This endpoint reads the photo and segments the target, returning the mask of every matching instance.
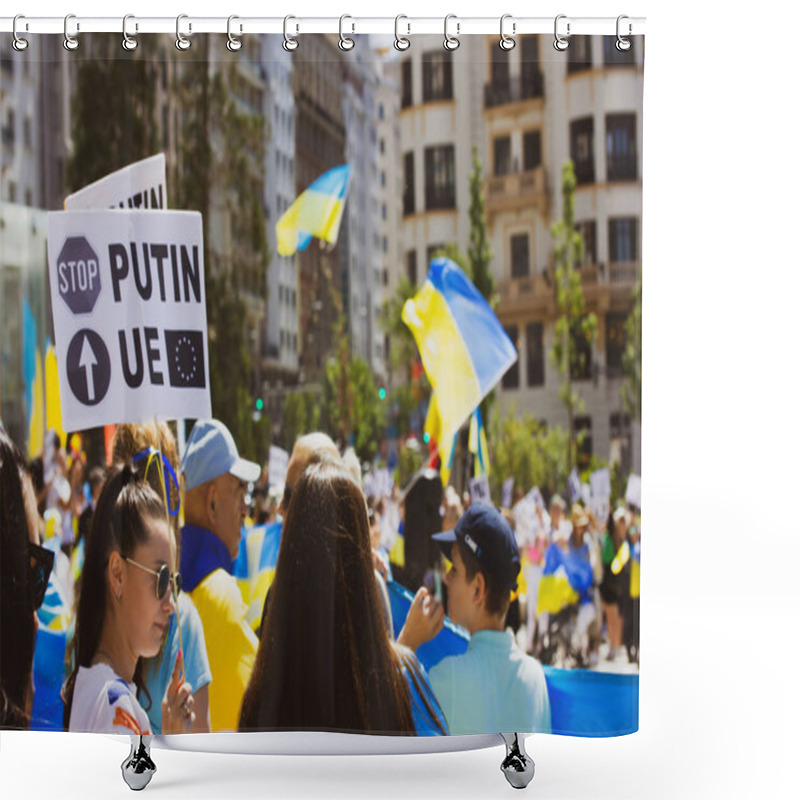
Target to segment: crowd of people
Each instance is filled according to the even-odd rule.
[[[299,437],[292,451],[282,488],[272,486],[260,465],[242,458],[228,429],[216,419],[195,422],[179,462],[175,438],[168,424],[118,425],[111,446],[111,467],[86,469],[84,456],[50,437],[48,457],[27,463],[0,425],[2,611],[0,618],[0,727],[28,728],[33,706],[33,661],[40,607],[53,584],[74,612],[62,695],[64,730],[147,734],[222,731],[315,730],[423,735],[550,731],[550,706],[542,662],[552,644],[559,616],[533,600],[552,573],[557,551],[573,559],[565,568],[571,579],[575,561],[588,563],[591,578],[577,595],[573,636],[588,661],[596,653],[604,621],[612,657],[626,642],[631,657],[639,657],[631,629],[631,571],[638,533],[627,510],[616,510],[608,533],[579,505],[566,520],[566,504],[556,495],[524,537],[513,513],[442,491],[437,529],[425,535],[436,554],[436,569],[409,586],[414,598],[404,620],[394,620],[387,587],[394,577],[390,556],[399,535],[411,540],[413,493],[366,496],[359,461],[321,432]],[[255,625],[233,572],[248,524],[280,524],[278,560]],[[416,652],[442,631],[446,616],[470,635],[466,652],[446,657],[426,670]],[[528,631],[528,653],[514,634],[524,624]]]

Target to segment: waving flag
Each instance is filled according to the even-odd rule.
[[[282,530],[282,522],[275,522],[251,527],[241,536],[239,551],[233,565],[233,575],[236,579],[244,601],[248,609],[246,617],[252,629],[257,632],[261,624],[264,602],[268,591],[274,578]]]
[[[43,448],[45,419],[44,410],[44,379],[41,352],[38,347],[38,335],[36,322],[28,300],[23,301],[23,366],[25,386],[26,411],[28,416],[28,456],[32,458],[40,454]]]
[[[589,591],[593,582],[593,576],[591,564],[570,552],[564,553],[557,544],[553,543],[548,548],[545,555],[545,563],[542,576],[539,583],[537,603],[537,613],[548,612],[556,614],[568,606],[581,600],[586,601],[590,596]]]
[[[288,256],[307,248],[312,238],[316,237],[332,244],[336,243],[349,184],[350,172],[350,165],[341,165],[325,173],[314,181],[294,202],[284,213],[278,221],[276,227],[278,250],[280,255]]]
[[[469,451],[475,455],[474,468],[474,476],[478,477],[489,474],[488,446],[480,408],[476,408],[471,417],[468,447]]]
[[[447,487],[452,468],[456,442],[457,433],[447,436],[442,436],[442,424],[435,391],[431,395],[424,427],[425,432],[429,435],[431,441],[435,443],[438,451],[440,466],[440,475],[443,486]]]
[[[441,424],[441,441],[453,436],[517,358],[516,350],[490,306],[458,266],[448,258],[438,258],[431,262],[426,281],[421,290],[404,304],[402,318],[414,335],[427,376],[436,394]]]

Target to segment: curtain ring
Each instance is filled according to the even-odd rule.
[[[553,46],[557,51],[562,52],[568,48],[569,44],[568,39],[560,35],[558,31],[558,24],[561,19],[567,19],[566,15],[560,14],[555,17],[554,32],[554,39]],[[567,36],[570,36],[570,23],[567,21]]]
[[[395,39],[394,46],[398,51],[402,52],[406,50],[410,47],[410,41],[408,38],[399,36],[399,21],[402,19],[408,19],[406,15],[398,15],[395,19]],[[408,32],[410,35],[410,23],[407,23]]]
[[[233,20],[237,20],[240,18],[234,14],[228,17],[227,32],[228,40],[226,44],[227,49],[231,52],[237,52],[242,48],[243,44],[241,40],[233,35],[231,31],[231,24]],[[243,27],[240,24],[240,33]]]
[[[19,14],[14,17],[12,30],[13,34],[13,39],[12,46],[16,51],[21,52],[27,49],[29,42],[25,39],[20,37],[17,31],[17,24],[19,19],[25,19],[24,15]]]
[[[343,51],[349,51],[353,49],[355,43],[353,39],[344,36],[343,31],[343,26],[344,20],[348,19],[353,20],[350,15],[345,14],[340,17],[339,24],[339,39],[338,46]],[[354,33],[355,26],[353,22],[352,27]]]
[[[455,36],[451,36],[448,32],[448,24],[450,19],[457,19],[456,14],[449,14],[445,17],[444,28],[444,37],[445,35],[443,45],[447,51],[455,51],[460,45],[459,39]],[[460,33],[460,23],[456,22],[456,33]]]
[[[500,24],[500,37],[499,46],[502,51],[511,51],[515,47],[516,41],[511,37],[504,33],[504,23],[506,19],[512,19],[512,14],[505,14],[501,17]],[[512,34],[516,34],[516,23],[512,23]]]
[[[296,37],[293,37],[288,34],[288,24],[289,20],[294,20],[297,18],[288,14],[284,19],[283,34],[284,35],[283,48],[288,52],[293,52],[298,48],[299,44]]]
[[[123,39],[122,40],[122,47],[127,51],[134,51],[138,45],[138,42],[136,38],[128,35],[127,30],[127,23],[129,19],[135,19],[134,15],[130,14],[126,14],[123,19],[122,28]],[[136,23],[135,27],[138,32],[138,23]]]
[[[629,19],[626,15],[620,15],[617,19],[616,31],[617,35],[617,40],[615,44],[616,49],[621,52],[626,52],[630,50],[632,44],[630,39],[626,38],[621,35],[621,21]],[[631,25],[629,21],[628,26],[628,35],[631,35]]]
[[[180,28],[181,20],[188,18],[188,14],[179,14],[176,20],[176,40],[175,44],[177,49],[184,51],[188,49],[191,45],[191,40],[182,34]],[[191,23],[189,23],[189,30],[191,33]]]
[[[64,22],[64,40],[63,45],[65,49],[71,52],[76,50],[79,46],[79,42],[77,38],[69,34],[68,27],[69,20],[76,18],[76,14],[66,14]],[[76,31],[79,31],[79,24],[76,23]]]

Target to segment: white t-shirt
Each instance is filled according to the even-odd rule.
[[[151,735],[150,725],[147,715],[137,700],[135,687],[127,683],[117,675],[111,667],[103,663],[99,663],[89,668],[79,667],[77,674],[74,689],[72,706],[69,723],[69,732],[95,732],[134,735]]]

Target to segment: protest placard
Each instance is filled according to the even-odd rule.
[[[483,475],[470,479],[469,483],[471,500],[473,502],[481,502],[491,504],[491,497],[488,476]]]
[[[272,445],[269,449],[268,471],[269,475],[269,486],[275,486],[285,484],[289,459],[289,453],[285,450],[279,447]]]
[[[48,262],[63,422],[67,429],[78,430],[118,422],[141,422],[154,418],[206,418],[211,416],[203,252],[202,217],[198,212],[166,211],[156,214],[146,211],[101,210],[97,211],[52,212],[48,216]]]
[[[503,482],[502,489],[502,507],[511,509],[513,489],[515,480],[513,476]]]
[[[625,498],[626,503],[639,509],[641,509],[641,477],[635,474],[630,474],[629,477],[626,489]]]
[[[165,156],[161,153],[134,163],[114,172],[66,197],[64,203],[65,210],[70,211],[111,208],[163,210],[167,209],[167,194]]]

